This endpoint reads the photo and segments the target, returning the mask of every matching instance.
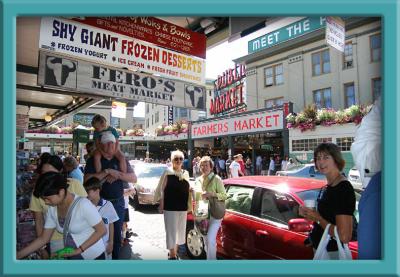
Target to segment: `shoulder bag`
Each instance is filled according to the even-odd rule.
[[[209,199],[210,209],[210,213],[213,218],[217,219],[221,219],[224,217],[225,213],[225,201],[221,200],[220,199],[219,201],[217,197],[210,197]],[[215,173],[208,183],[207,187],[211,184],[215,176]]]
[[[324,232],[318,245],[318,247],[314,255],[313,261],[314,260],[329,260],[330,258],[328,254],[327,247],[331,237],[329,234],[329,232],[330,224],[327,224],[325,228]]]
[[[64,223],[63,228],[63,239],[64,247],[66,246],[67,238],[69,231],[69,227],[72,216],[72,211],[73,213],[74,208],[83,197],[79,197],[75,198],[68,210]]]

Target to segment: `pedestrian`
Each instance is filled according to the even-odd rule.
[[[230,169],[230,166],[232,162],[231,156],[229,155],[225,162],[226,175],[228,179],[229,178],[231,177]]]
[[[200,161],[200,166],[202,175],[195,180],[200,185],[195,187],[201,187],[201,198],[204,200],[212,198],[216,198],[221,201],[225,201],[227,199],[227,195],[221,178],[217,175],[212,172],[213,164],[212,159],[208,156],[203,156]],[[206,236],[203,236],[207,255],[207,260],[216,260],[216,256],[217,248],[216,239],[217,233],[221,225],[222,219],[216,219],[210,215],[208,230]]]
[[[288,170],[292,169],[295,165],[295,162],[294,164],[293,158],[289,158],[288,162],[286,166],[286,170]]]
[[[101,142],[101,138],[103,134],[112,134],[115,138],[115,146],[116,150],[114,156],[119,161],[119,165],[120,171],[126,173],[127,171],[124,154],[121,151],[119,145],[119,134],[116,129],[112,127],[107,125],[107,120],[101,114],[96,114],[93,118],[91,124],[94,129],[93,135],[93,139],[96,144],[96,148],[93,153],[95,169],[98,174],[101,170],[101,163],[102,151],[102,147],[100,147]]]
[[[189,175],[188,171],[182,169],[184,154],[178,150],[171,152],[172,167],[167,168],[161,178],[155,193],[155,197],[156,201],[160,201],[159,208],[159,212],[164,214],[164,220],[166,236],[166,246],[169,251],[169,260],[178,260],[179,258],[177,253],[178,245],[184,244],[186,241],[186,228],[187,212],[192,209],[192,200],[190,192]]]
[[[252,175],[252,162],[250,158],[249,157],[246,159],[245,168],[245,175],[248,176]]]
[[[226,178],[226,164],[224,159],[222,158],[220,159],[219,160],[219,166],[221,170],[220,173],[221,174],[220,177],[224,179]]]
[[[256,158],[256,170],[255,174],[257,175],[261,175],[262,165],[262,159],[261,155],[258,155]]]
[[[273,157],[271,154],[270,159],[268,170],[268,175],[270,176],[275,175],[275,162]]]
[[[133,232],[128,228],[128,224],[130,220],[129,207],[129,198],[135,194],[135,190],[133,184],[125,182],[124,183],[124,201],[125,213],[122,230],[123,243],[121,244],[128,244],[130,240],[128,239],[132,236]]]
[[[234,161],[230,164],[229,168],[230,170],[230,177],[235,178],[239,177],[244,175],[241,169],[239,162],[238,162],[240,158],[239,154],[238,154],[234,156]]]
[[[82,185],[83,183],[83,174],[81,170],[79,168],[79,164],[77,160],[72,156],[65,157],[63,164],[64,173],[66,173],[68,178],[72,178],[78,180]]]
[[[196,178],[201,175],[199,162],[200,161],[200,157],[198,156],[193,159],[193,177]]]
[[[49,207],[44,200],[32,194],[29,209],[33,212],[35,220],[35,226],[37,238],[41,235],[44,229],[45,221],[47,216],[47,212]],[[61,173],[63,169],[63,163],[61,159],[58,155],[42,155],[41,157],[40,172],[39,176],[48,172],[52,172]],[[50,240],[47,251],[40,251],[42,259],[49,259],[49,253],[53,254],[57,251],[63,248],[63,234],[56,229],[53,234]],[[87,195],[82,183],[75,179],[67,178],[68,187],[67,188],[68,191],[74,194],[82,197],[86,197]]]
[[[240,169],[239,176],[244,176],[245,174],[245,164],[243,160],[243,155],[241,154],[237,154],[238,158],[237,161],[239,164],[240,165]]]
[[[132,168],[127,160],[125,160],[127,171],[126,173],[122,172],[120,168],[120,162],[115,156],[116,150],[116,139],[110,132],[106,132],[101,137],[100,145],[102,154],[100,162],[101,162],[101,171],[96,173],[94,157],[89,158],[85,167],[85,172],[84,179],[85,181],[92,177],[95,177],[102,181],[104,180],[101,192],[101,198],[111,201],[118,215],[119,219],[118,221],[114,222],[114,244],[112,257],[113,261],[119,258],[119,252],[121,245],[121,235],[123,222],[125,215],[125,203],[123,193],[123,182],[127,182],[136,183],[137,178]]]
[[[362,181],[364,191],[362,192],[358,207],[359,213],[359,220],[357,236],[358,244],[358,259],[381,259],[381,243],[382,239],[381,234],[381,177],[382,160],[381,155],[381,103],[379,97],[375,102],[373,107],[369,113],[364,117],[356,132],[353,144],[352,143],[351,150],[356,166],[360,173],[360,178]]]
[[[86,163],[88,159],[93,156],[93,152],[95,151],[96,147],[95,142],[92,140],[90,141],[85,144],[86,154],[85,153],[84,158],[84,159]]]
[[[45,203],[49,206],[43,231],[31,244],[17,252],[17,259],[20,259],[39,249],[48,243],[56,229],[59,232],[64,234],[63,247],[72,247],[74,252],[63,255],[70,259],[79,259],[104,260],[105,256],[104,252],[105,248],[101,238],[105,234],[106,229],[100,215],[97,210],[87,198],[77,196],[69,192],[67,189],[69,185],[67,179],[62,174],[55,172],[47,172],[40,176],[38,179],[33,192],[34,196],[43,199]]]
[[[288,158],[289,157],[285,156],[281,163],[281,169],[282,171],[286,171],[287,170],[288,162]]]
[[[321,190],[317,200],[317,210],[301,206],[298,213],[307,219],[313,221],[313,228],[309,235],[309,241],[314,249],[317,249],[325,229],[330,223],[329,234],[332,238],[328,244],[327,249],[330,259],[338,259],[338,250],[336,241],[334,238],[334,227],[336,225],[341,243],[347,243],[352,239],[353,219],[353,214],[355,210],[356,199],[354,190],[351,184],[341,173],[344,167],[345,163],[339,147],[332,143],[321,143],[314,151],[315,168],[323,174],[324,174],[327,180],[328,184]]]
[[[269,167],[268,161],[266,156],[265,155],[262,159],[261,174],[263,176],[269,175],[268,174],[268,165]]]
[[[111,260],[112,258],[114,230],[114,222],[118,220],[119,218],[111,202],[101,198],[100,193],[102,185],[99,179],[93,177],[84,182],[84,187],[88,195],[87,197],[97,209],[101,217],[106,228],[106,232],[102,238],[103,242],[105,246],[105,260]]]

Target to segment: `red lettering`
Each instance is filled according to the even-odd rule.
[[[269,121],[271,118],[271,116],[266,116],[265,119],[265,124],[266,122],[265,126],[268,127],[272,127],[272,126],[269,122]]]
[[[238,121],[234,121],[234,128],[235,132],[237,129],[241,130],[242,129],[241,125],[241,121],[240,120]]]
[[[255,119],[251,118],[249,121],[250,129],[256,129],[255,123]]]
[[[258,118],[257,119],[257,128],[263,128],[263,126],[261,122],[262,118],[262,117]]]
[[[206,126],[202,126],[202,133],[203,135],[206,134],[207,129]]]
[[[242,129],[248,129],[249,128],[246,120],[244,122],[243,120]]]
[[[273,122],[275,122],[275,126],[278,126],[278,120],[279,116],[280,115],[277,114],[273,115],[275,121]]]
[[[228,124],[226,121],[224,124],[224,132],[228,132]]]

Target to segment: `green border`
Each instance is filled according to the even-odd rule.
[[[195,0],[191,1],[181,0],[168,1],[154,0],[131,1],[127,0],[79,0],[41,1],[1,0],[1,17],[2,73],[0,81],[2,88],[2,154],[1,167],[3,206],[1,220],[3,233],[2,240],[3,250],[2,255],[3,275],[22,275],[86,274],[117,275],[123,274],[148,275],[207,275],[211,274],[236,275],[296,275],[311,276],[326,275],[399,276],[399,268],[396,264],[399,260],[399,198],[399,164],[396,157],[400,157],[398,145],[399,137],[399,89],[400,9],[398,0],[352,0],[330,0],[326,1],[312,0],[297,1],[287,0],[264,1],[260,0]],[[15,91],[16,73],[16,16],[61,15],[127,15],[128,10],[133,15],[228,15],[235,16],[286,15],[340,15],[383,16],[383,51],[384,111],[383,116],[384,120],[383,137],[384,143],[383,200],[383,261],[319,261],[217,261],[213,262],[201,261],[124,261],[98,262],[92,261],[80,262],[16,261],[15,256],[15,157],[15,111],[16,95]]]

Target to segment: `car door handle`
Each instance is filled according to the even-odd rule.
[[[256,235],[259,236],[269,236],[269,233],[267,231],[263,230],[256,230]]]

